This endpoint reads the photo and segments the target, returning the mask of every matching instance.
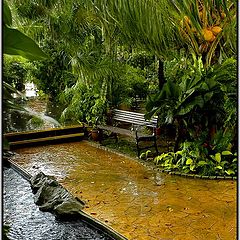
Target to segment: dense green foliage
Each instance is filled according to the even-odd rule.
[[[225,146],[224,151],[217,151],[218,145],[211,145],[211,149],[209,149],[208,145],[200,140],[196,140],[195,142],[184,142],[181,147],[180,151],[164,153],[159,156],[157,156],[154,160],[157,165],[162,167],[166,170],[180,171],[186,173],[195,173],[207,176],[226,175],[232,175],[237,176],[237,152],[234,153],[227,149],[231,149],[231,145]]]
[[[197,172],[202,174],[213,175],[214,171],[220,174],[237,174],[236,158],[232,154],[237,152],[237,74],[236,59],[230,58],[220,64],[216,64],[207,70],[201,67],[201,61],[185,70],[177,73],[178,78],[175,76],[172,81],[169,79],[160,92],[149,98],[147,103],[148,117],[156,113],[160,118],[159,125],[163,124],[170,123],[175,125],[177,130],[175,148],[175,153],[164,154],[156,158],[156,162],[165,168],[170,169],[181,169],[185,171]],[[232,152],[228,156],[224,156],[225,160],[220,163],[225,165],[221,166],[211,157],[221,153],[227,150]],[[181,150],[189,145],[189,149],[183,151],[185,155],[183,159]],[[188,158],[194,161],[190,164],[191,160],[186,163]],[[197,165],[200,161],[200,166]],[[197,156],[194,152],[197,152]]]
[[[12,18],[12,13],[6,1],[4,1],[3,4],[3,53],[9,55],[19,55],[26,58],[33,60],[41,60],[46,58],[46,55],[33,40],[25,35],[21,32],[16,29],[12,28],[13,21]],[[13,93],[21,94],[16,90],[23,90],[24,79],[26,72],[25,68],[15,61],[15,59],[11,62],[4,59],[3,82],[4,87],[3,102],[3,106],[5,110],[11,108],[20,108],[14,104],[12,94]]]
[[[70,60],[64,50],[56,49],[51,45],[46,48],[45,46],[45,52],[52,56],[50,59],[42,62],[36,62],[31,70],[31,74],[34,76],[33,82],[36,84],[37,88],[42,90],[46,94],[48,94],[51,99],[57,101],[59,97],[59,95],[63,92],[65,88],[73,86],[77,79],[77,76],[73,74],[71,65],[69,64]]]
[[[27,73],[27,69],[23,67],[25,66],[17,61],[12,60],[14,59],[10,59],[6,57],[5,56],[3,63],[3,73],[4,81],[9,84],[10,84],[18,90],[21,91],[25,90],[24,89],[24,84],[26,77]]]
[[[4,7],[4,37],[7,38],[11,31],[7,33],[11,24],[36,40],[49,57],[43,61],[30,64],[26,62],[17,62],[9,60],[4,62],[4,75],[8,83],[17,85],[27,80],[33,81],[42,92],[65,107],[61,118],[62,122],[86,122],[92,125],[106,120],[106,115],[111,108],[125,106],[133,109],[139,99],[146,101],[146,117],[159,116],[159,126],[170,124],[176,127],[175,152],[159,156],[156,161],[164,167],[203,174],[236,174],[236,163],[234,154],[237,150],[237,107],[236,24],[236,1],[188,0],[179,1],[157,0],[138,1],[134,0],[101,0],[91,1],[83,0],[55,1],[8,0],[13,14],[13,21],[9,13],[9,9]],[[21,49],[11,49],[5,48],[6,52],[21,54]],[[28,48],[25,52],[31,60],[29,53],[33,44],[29,42]],[[23,38],[19,36],[19,45]]]
[[[39,60],[46,59],[46,55],[38,46],[33,40],[18,30],[11,27],[12,23],[13,23],[12,18],[12,14],[10,9],[7,3],[4,0],[3,5],[4,10],[3,13],[3,43],[4,41],[3,48],[3,52],[4,54],[15,55],[20,55],[31,60]]]

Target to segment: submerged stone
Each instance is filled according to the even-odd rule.
[[[78,200],[69,192],[56,181],[53,177],[45,175],[45,174],[41,172],[34,176],[30,179],[31,187],[33,191],[34,195],[34,202],[38,205],[40,210],[53,212],[55,214],[59,217],[69,217],[74,216],[79,214],[81,210],[84,206],[84,202]]]
[[[59,204],[54,207],[54,212],[60,217],[65,217],[74,216],[78,215],[83,207],[79,208],[80,203],[78,201],[74,200],[67,200],[69,201],[65,201]]]

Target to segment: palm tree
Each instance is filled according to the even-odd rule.
[[[74,85],[69,86],[61,81],[59,75],[53,76],[54,80],[50,84],[56,84],[52,87],[57,88],[60,86],[67,87],[71,87],[74,94],[73,102],[69,104],[69,109],[74,108],[75,104],[80,97],[77,91],[82,84],[86,85],[89,90],[92,85],[99,90],[97,92],[101,101],[106,101],[107,95],[111,96],[114,82],[123,72],[123,67],[119,67],[119,65],[116,53],[117,45],[112,48],[107,48],[103,41],[101,24],[91,2],[82,0],[74,1],[63,1],[57,0],[52,2],[50,5],[45,1],[40,0],[33,2],[29,0],[25,1],[21,0],[13,0],[13,8],[15,12],[15,24],[18,24],[19,19],[26,24],[21,29],[35,38],[51,56],[56,56],[51,52],[57,52],[64,51],[64,65],[69,65],[69,70],[76,76],[77,81]],[[51,60],[44,63],[45,69],[49,67],[54,72],[62,72],[63,68],[60,66],[55,67],[51,65]],[[46,81],[41,81],[44,85]],[[49,88],[49,81],[47,79],[48,85]],[[65,92],[69,92],[68,88]],[[62,87],[60,90],[63,91]]]
[[[144,0],[146,1],[132,0],[127,1],[121,0],[97,0],[94,2],[96,10],[101,17],[102,24],[104,28],[105,36],[109,39],[116,37],[116,33],[125,44],[135,45],[153,52],[157,56],[162,60],[165,60],[174,57],[176,51],[182,48],[186,49],[189,55],[201,56],[207,69],[212,64],[225,58],[236,54],[236,17],[237,1],[219,0],[216,1],[210,0]]]
[[[236,55],[237,46],[236,48],[236,17],[237,1],[230,1],[226,0],[222,1],[204,0],[186,0],[182,1],[176,0],[178,1],[172,1],[172,13],[171,18],[178,29],[181,40],[186,43],[186,46],[189,52],[202,57],[205,67],[207,68],[219,61],[220,62],[228,57]]]

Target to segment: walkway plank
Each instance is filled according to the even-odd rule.
[[[21,147],[27,147],[34,146],[40,144],[49,144],[62,142],[64,140],[65,142],[71,140],[77,140],[79,141],[83,139],[84,135],[84,133],[76,133],[74,134],[70,134],[57,136],[40,138],[26,140],[11,142],[9,143],[10,149],[15,149]]]

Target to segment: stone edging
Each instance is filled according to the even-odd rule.
[[[128,239],[109,226],[108,226],[104,224],[100,221],[92,217],[83,211],[81,213],[81,219],[86,222],[90,225],[94,227],[103,231],[109,236],[113,237],[116,240],[128,240]]]
[[[30,178],[33,176],[30,174],[20,166],[16,163],[13,161],[9,159],[7,159],[7,162],[9,162],[10,166],[17,172],[26,180],[29,182],[30,182]]]
[[[155,169],[158,171],[159,171],[167,173],[170,175],[174,175],[190,178],[206,179],[213,180],[237,180],[237,177],[233,176],[208,176],[196,174],[190,174],[178,172],[166,170],[158,168]]]
[[[111,237],[116,240],[127,240],[127,238],[122,235],[115,230],[109,226],[94,218],[83,211],[80,211],[79,214],[79,218],[83,220],[84,222],[97,229],[102,231],[107,235],[110,237]],[[9,162],[10,166],[29,182],[32,177],[32,175],[30,174],[20,166],[12,160],[8,159],[7,161]]]
[[[147,162],[136,157],[137,158],[134,158],[119,152],[119,151],[101,145],[97,143],[84,140],[86,142],[93,146],[103,150],[111,152],[116,154],[120,156],[126,157],[132,160],[136,160],[145,166],[150,168],[153,170],[158,171],[169,174],[170,175],[175,175],[190,178],[204,179],[215,180],[237,180],[237,177],[233,176],[207,176],[195,174],[191,174],[183,173],[175,171],[165,170],[158,167],[154,166],[148,162]]]

